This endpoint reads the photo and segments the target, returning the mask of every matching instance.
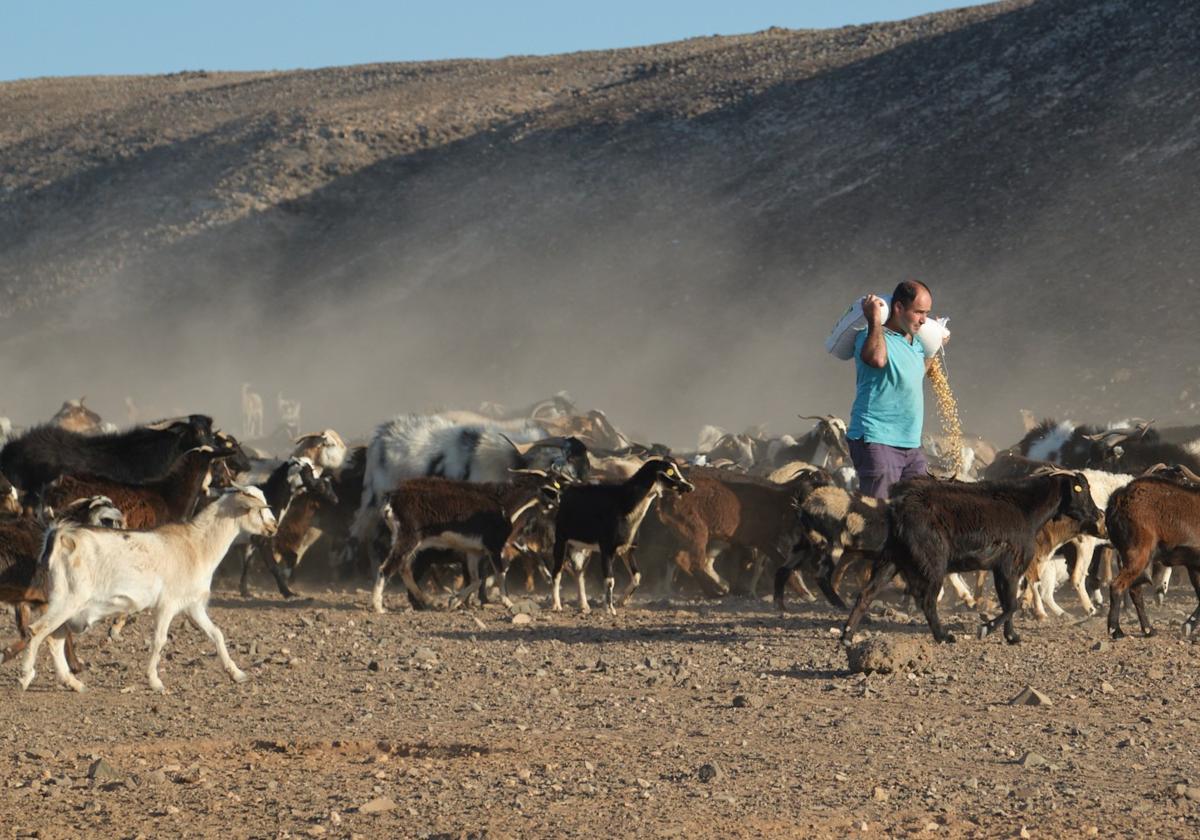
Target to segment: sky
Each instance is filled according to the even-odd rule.
[[[280,70],[385,62],[556,53],[635,46],[713,34],[729,35],[758,31],[774,25],[789,28],[823,28],[903,18],[979,3],[936,0],[771,0],[735,3],[724,0],[606,0],[592,4],[557,0],[461,0],[442,3],[406,0],[286,0],[111,0],[99,3],[76,0],[0,0],[0,80],[55,76],[170,73],[185,70]]]

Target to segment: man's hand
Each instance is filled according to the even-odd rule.
[[[877,326],[883,323],[884,320],[883,315],[886,308],[883,301],[879,296],[873,294],[869,294],[862,299],[862,309],[864,316],[867,320],[868,324]]]

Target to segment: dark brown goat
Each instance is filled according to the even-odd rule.
[[[891,498],[888,515],[888,537],[873,568],[871,579],[860,593],[842,631],[843,642],[849,646],[858,625],[878,590],[898,571],[925,614],[935,641],[954,642],[954,636],[943,629],[937,613],[937,597],[947,573],[991,569],[1003,612],[980,627],[981,638],[1003,625],[1005,639],[1012,645],[1020,641],[1011,623],[1017,607],[1015,585],[1034,558],[1036,534],[1047,521],[1060,514],[1095,524],[1100,514],[1092,499],[1088,482],[1082,473],[1061,472],[1018,480],[969,483],[916,480],[897,485]]]
[[[209,469],[214,460],[234,456],[232,449],[217,450],[209,446],[201,446],[183,454],[164,477],[139,483],[127,483],[91,475],[62,475],[46,487],[42,500],[49,508],[58,509],[78,499],[99,495],[107,496],[125,516],[127,527],[134,529],[151,529],[164,524],[184,522],[191,517],[197,502],[209,479]]]
[[[1110,636],[1115,639],[1125,636],[1120,627],[1121,596],[1128,591],[1134,604],[1143,633],[1148,636],[1155,633],[1146,613],[1142,590],[1149,581],[1146,573],[1152,560],[1168,566],[1184,566],[1200,601],[1200,487],[1158,477],[1141,477],[1115,492],[1110,499],[1106,514],[1106,521],[1110,538],[1119,556],[1120,570],[1110,587],[1108,626]],[[1200,619],[1200,605],[1184,623],[1184,635],[1191,635]]]
[[[561,485],[558,478],[520,475],[512,483],[470,482],[436,478],[419,478],[401,482],[398,488],[390,493],[384,506],[385,518],[392,530],[393,541],[389,554],[377,573],[373,594],[373,605],[377,612],[384,613],[383,590],[387,579],[397,573],[401,575],[414,607],[428,607],[433,605],[417,583],[414,573],[414,560],[424,548],[450,549],[467,555],[466,585],[453,600],[464,603],[477,590],[482,598],[486,587],[480,571],[480,561],[486,554],[501,577],[505,572],[503,550],[513,530],[513,523],[528,506],[537,504],[544,496],[539,487],[547,484],[556,494]]]

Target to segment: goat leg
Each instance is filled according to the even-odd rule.
[[[938,589],[926,581],[909,581],[909,587],[925,615],[935,642],[940,643],[956,643],[956,637],[944,629],[937,611]]]
[[[896,574],[897,566],[885,555],[881,555],[874,565],[871,576],[864,588],[860,591],[855,603],[842,629],[842,643],[846,646],[851,645],[853,636],[879,590]]]
[[[1005,641],[1010,644],[1018,644],[1020,639],[1013,626],[1013,616],[1019,607],[1015,593],[1016,581],[1013,572],[1013,566],[1008,564],[995,566],[993,572],[994,584],[1001,604],[1002,612],[992,619],[984,622],[981,626],[979,632],[979,639],[984,638],[1003,624]]]
[[[636,558],[635,546],[629,546],[620,554],[630,575],[630,584],[618,601],[619,606],[625,606],[635,590],[639,587],[641,580],[641,573]],[[761,565],[758,570],[761,572]]]
[[[1200,618],[1200,570],[1190,565],[1187,568],[1187,572],[1196,594],[1198,603],[1197,608],[1185,622],[1183,626],[1183,633],[1185,637],[1191,636]]]
[[[604,577],[606,610],[611,615],[616,615],[614,600],[615,583],[613,557],[614,549],[601,546],[601,558],[602,570]]]
[[[1149,637],[1157,635],[1148,617],[1144,601],[1144,592],[1145,586],[1150,582],[1144,579],[1138,579],[1130,589],[1129,593],[1137,614],[1140,626],[1144,636]]]

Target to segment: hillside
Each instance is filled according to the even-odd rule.
[[[1200,382],[1194,339],[1200,133],[1200,6],[1188,0],[1013,0],[895,23],[821,31],[784,30],[572,55],[250,73],[186,72],[167,76],[40,79],[0,84],[0,411],[26,423],[78,394],[120,422],[126,394],[147,406],[213,411],[235,427],[239,383],[303,398],[307,421],[360,431],[393,412],[495,400],[517,403],[564,388],[637,434],[687,445],[702,422],[790,430],[792,415],[849,411],[853,371],[822,354],[822,338],[852,298],[916,275],[933,287],[936,310],[953,316],[949,370],[967,426],[1007,443],[1017,438],[1017,407],[1093,421],[1139,413],[1166,422],[1193,418]]]

